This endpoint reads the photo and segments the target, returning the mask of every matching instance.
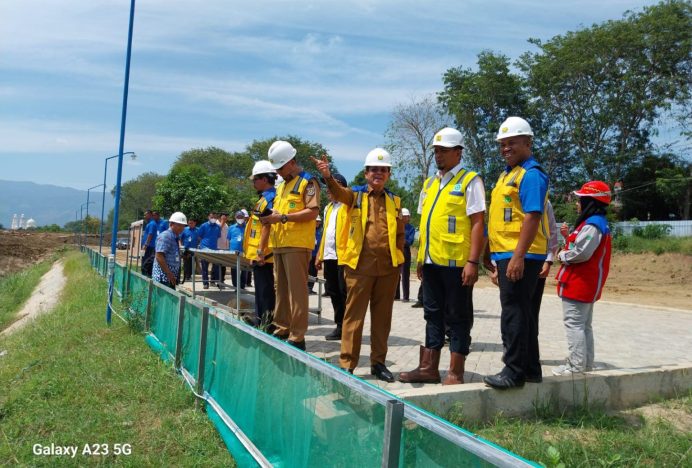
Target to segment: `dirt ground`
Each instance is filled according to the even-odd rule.
[[[684,309],[692,311],[692,288],[690,288],[692,273],[692,256],[670,253],[659,255],[651,254],[613,254],[610,273],[603,294],[602,300]],[[46,258],[56,249],[74,244],[73,234],[57,233],[39,233],[23,231],[0,231],[0,277]],[[546,288],[546,294],[555,294],[555,282],[554,278],[558,267],[557,263],[551,271]],[[478,287],[493,287],[487,277],[480,277]],[[118,261],[124,261],[124,251],[118,251]]]

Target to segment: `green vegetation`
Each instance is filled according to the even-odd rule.
[[[573,413],[554,416],[537,412],[536,416],[527,420],[498,417],[490,423],[478,424],[465,424],[459,415],[452,412],[451,421],[463,426],[484,438],[500,445],[522,456],[550,467],[567,466],[689,466],[692,461],[689,429],[682,424],[675,425],[682,419],[689,418],[692,413],[692,392],[684,397],[663,402],[657,406],[658,411],[648,412],[637,410],[608,414],[602,411],[583,409]]]
[[[692,237],[669,237],[647,238],[634,235],[630,236],[625,236],[621,235],[613,237],[613,251],[623,253],[654,253],[658,255],[665,253],[681,253],[687,255],[692,255]]]
[[[0,278],[0,330],[4,329],[8,326],[15,320],[15,316],[30,296],[33,290],[40,281],[41,277],[49,270],[52,264],[55,259],[50,259],[34,265],[22,271]]]
[[[141,335],[134,333],[116,317],[111,328],[104,324],[105,282],[90,269],[83,254],[72,253],[65,256],[65,270],[68,280],[61,303],[52,313],[44,315],[32,326],[2,341],[0,348],[9,352],[0,358],[0,460],[24,466],[52,466],[58,464],[84,465],[89,463],[120,464],[130,466],[230,466],[233,461],[214,427],[202,412],[194,408],[194,398],[182,380],[149,350]],[[76,445],[80,450],[75,458],[33,455],[33,444],[51,445]],[[109,444],[110,455],[104,456],[80,455],[85,444]],[[114,455],[115,444],[131,444],[131,455]]]

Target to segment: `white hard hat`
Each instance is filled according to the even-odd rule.
[[[496,138],[497,141],[516,136],[529,136],[533,137],[533,132],[528,122],[522,118],[513,116],[506,119],[501,125]]]
[[[433,146],[439,146],[449,148],[453,148],[458,146],[463,147],[462,138],[462,133],[455,129],[450,127],[446,127],[437,132],[434,137],[433,142]]]
[[[279,169],[295,157],[297,152],[295,148],[288,142],[280,140],[276,140],[270,147],[268,151],[268,159],[274,169]]]
[[[175,223],[185,225],[187,225],[188,222],[186,216],[181,212],[176,212],[171,215],[169,219],[169,223]]]
[[[373,166],[378,166],[391,167],[391,157],[390,153],[385,150],[381,148],[375,148],[368,153],[366,157],[364,167]]]
[[[402,208],[401,211],[401,215],[404,216],[410,216],[410,211],[406,208]]]
[[[270,162],[266,160],[261,160],[254,163],[253,167],[252,172],[250,179],[259,174],[276,173],[276,171]]]

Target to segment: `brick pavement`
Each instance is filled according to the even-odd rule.
[[[692,310],[684,311],[630,304],[612,303],[601,301],[596,304],[593,325],[594,329],[597,366],[606,369],[651,367],[692,361]],[[472,331],[472,350],[467,360],[465,378],[466,383],[480,383],[483,376],[501,371],[500,308],[498,290],[493,288],[474,288],[474,327]],[[387,366],[395,373],[415,368],[418,362],[419,346],[423,341],[425,324],[422,309],[411,308],[412,304],[395,301],[392,328],[390,336]],[[547,290],[541,308],[539,338],[544,376],[550,376],[551,367],[564,363],[567,347],[562,318],[561,300]],[[339,342],[329,342],[322,338],[334,328],[330,298],[322,297],[323,313],[320,325],[316,316],[311,314],[306,338],[307,351],[338,366]],[[394,393],[401,390],[424,387],[432,390],[439,384],[405,384],[398,382],[389,384],[378,381],[369,375],[369,313],[364,329],[360,363],[354,374]],[[449,351],[443,350],[439,369],[446,370],[449,363]],[[412,278],[411,285],[412,296],[418,291],[419,282]],[[316,307],[318,298],[314,295],[310,297],[311,307]],[[202,292],[200,282],[198,292]]]

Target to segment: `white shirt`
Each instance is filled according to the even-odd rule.
[[[469,216],[486,210],[485,194],[484,185],[480,177],[477,176],[472,179],[467,186],[465,191],[466,203],[466,214]],[[460,163],[442,176],[439,170],[436,176],[440,181],[439,192],[455,177],[456,177],[462,168]],[[422,214],[422,207],[424,199],[424,190],[422,190],[419,199],[418,209],[417,210],[418,214]],[[426,254],[425,264],[432,264],[432,259]],[[438,194],[426,194],[429,196],[435,196]]]
[[[324,232],[325,240],[323,256],[323,260],[337,260],[336,245],[336,223],[338,212],[343,206],[343,204],[339,202],[332,202],[333,207],[329,217],[326,216],[327,208],[325,208],[324,217],[326,224],[325,230]]]

